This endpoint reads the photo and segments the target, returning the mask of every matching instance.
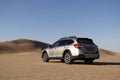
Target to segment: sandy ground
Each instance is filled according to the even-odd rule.
[[[120,54],[119,54],[112,56],[102,56],[102,58],[98,60],[95,60],[94,64],[90,65],[87,65],[82,62],[78,61],[73,63],[72,65],[68,65],[64,63],[62,63],[58,60],[59,61],[53,61],[53,60],[48,63],[43,62],[41,58],[40,57],[40,53],[38,52],[31,52],[27,53],[11,54],[0,54],[0,80],[120,80]]]

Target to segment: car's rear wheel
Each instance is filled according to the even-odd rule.
[[[68,53],[65,53],[64,58],[64,62],[67,64],[71,64],[72,62],[72,60],[70,52],[66,52]]]
[[[88,59],[84,60],[85,64],[92,64],[93,63],[93,59]]]
[[[47,53],[45,52],[43,55],[43,61],[45,62],[49,62],[49,58]]]

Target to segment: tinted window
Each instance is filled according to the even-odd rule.
[[[92,39],[84,38],[78,38],[77,41],[79,43],[89,44],[93,44],[93,40]]]
[[[73,43],[73,40],[61,40],[63,41],[58,41],[53,44],[52,47],[57,47],[67,45],[69,45]]]
[[[62,43],[62,45],[69,45],[73,43],[73,40],[63,40]]]
[[[54,47],[58,47],[60,44],[59,40],[58,42],[56,42],[51,46]]]

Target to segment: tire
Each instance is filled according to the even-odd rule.
[[[92,64],[93,63],[93,59],[88,59],[84,60],[85,64]]]
[[[68,53],[65,53],[64,58],[64,62],[67,64],[71,64],[72,62],[72,60],[70,52],[66,52]]]
[[[49,58],[47,53],[45,52],[43,55],[43,61],[45,62],[49,62]]]

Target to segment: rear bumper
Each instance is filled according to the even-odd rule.
[[[99,59],[100,57],[100,55],[98,54],[80,54],[77,56],[72,56],[72,59],[75,60],[79,60],[92,59]]]

